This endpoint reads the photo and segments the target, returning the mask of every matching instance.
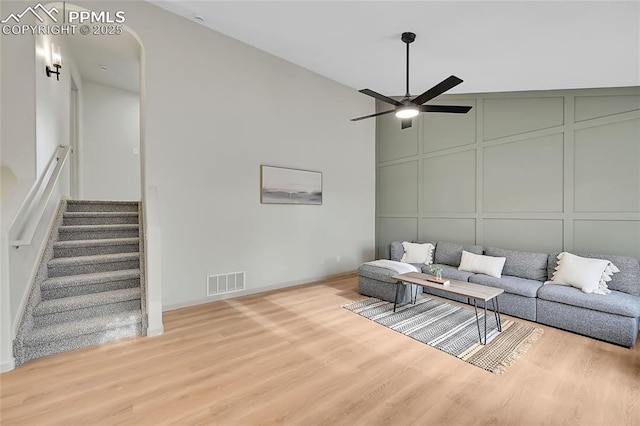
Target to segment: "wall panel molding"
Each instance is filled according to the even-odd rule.
[[[390,115],[378,121],[377,150],[386,154],[377,160],[378,184],[376,191],[377,199],[383,201],[376,210],[378,254],[383,256],[389,241],[411,237],[423,240],[445,240],[526,250],[550,252],[560,250],[589,251],[602,246],[606,253],[640,256],[640,87],[567,90],[452,95],[439,97],[437,102],[474,105],[472,116],[424,114],[415,123],[412,133],[403,135],[397,120]],[[406,170],[416,165],[417,189],[408,192],[392,184],[407,178]],[[415,210],[390,211],[390,205],[415,206]],[[404,175],[386,167],[401,165]],[[404,199],[411,194],[416,194],[414,200]],[[381,174],[385,183],[380,185]]]
[[[544,137],[521,140],[496,146],[484,147],[483,180],[484,212],[563,212],[563,132]],[[547,170],[543,173],[539,172],[543,166]]]
[[[491,140],[560,126],[565,123],[564,110],[564,98],[559,96],[550,97],[524,96],[520,98],[492,98],[483,100],[484,111],[483,116],[484,127],[483,140]]]
[[[639,165],[640,153],[640,119],[633,119],[592,127],[577,129],[574,133],[574,212],[640,212],[640,169]]]
[[[574,118],[575,122],[580,122],[605,117],[618,115],[627,112],[640,110],[640,96],[636,95],[604,95],[600,96],[575,96],[575,109]]]

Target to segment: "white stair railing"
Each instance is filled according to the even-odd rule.
[[[34,184],[27,195],[16,215],[14,220],[9,229],[10,245],[17,248],[31,244],[39,223],[44,213],[62,172],[64,166],[69,156],[71,148],[69,145],[60,145],[48,163],[45,170]]]

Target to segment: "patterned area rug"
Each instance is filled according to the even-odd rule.
[[[439,300],[423,297],[414,304],[399,305],[393,313],[393,304],[375,298],[371,298],[345,305],[344,308],[435,348],[455,356],[471,364],[496,374],[502,374],[516,359],[525,354],[531,344],[543,334],[542,329],[518,323],[502,317],[502,332],[498,332],[496,320],[492,312],[487,311],[487,345],[481,345],[474,311],[467,308],[446,303]],[[479,311],[481,328],[484,338],[484,311]]]

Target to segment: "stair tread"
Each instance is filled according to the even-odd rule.
[[[140,277],[140,269],[127,269],[125,270],[109,271],[86,274],[82,274],[65,276],[49,278],[44,281],[41,286],[41,290],[49,290],[59,288],[71,287],[92,284],[97,284],[105,282],[126,280],[131,279],[135,279]]]
[[[89,294],[42,301],[33,309],[34,316],[50,314],[103,305],[131,300],[140,299],[141,295],[140,287],[135,287],[118,290],[114,290],[98,293]]]
[[[121,212],[115,211],[99,212],[101,211],[93,212],[83,212],[67,211],[63,213],[63,217],[84,217],[82,218],[89,217],[136,217],[140,214],[137,212]]]
[[[139,229],[139,224],[96,224],[92,225],[63,225],[59,226],[58,230],[62,232],[76,232],[97,231],[130,230]]]
[[[90,204],[99,205],[111,204],[118,205],[137,205],[140,203],[137,201],[133,201],[111,200],[67,200],[67,205],[72,204],[79,204],[92,205]]]
[[[58,241],[54,243],[54,248],[65,248],[88,247],[105,246],[120,245],[124,245],[139,244],[139,237],[130,237],[128,238],[97,239],[80,240]]]
[[[69,257],[54,258],[48,262],[48,267],[58,267],[78,265],[82,265],[106,263],[110,263],[124,261],[129,261],[139,259],[141,253],[137,252],[128,252],[124,253],[107,254]]]
[[[43,344],[62,339],[75,337],[81,335],[89,334],[133,324],[140,323],[142,319],[142,315],[140,310],[132,310],[113,314],[108,314],[96,317],[50,325],[35,328],[29,331],[25,337],[24,342],[26,346],[33,346],[39,344]]]

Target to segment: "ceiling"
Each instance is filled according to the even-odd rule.
[[[140,84],[140,51],[139,44],[128,32],[124,32],[120,36],[114,37],[95,35],[86,35],[70,37],[65,37],[65,43],[70,50],[83,80],[94,82],[134,92],[139,92]]]
[[[462,93],[626,86],[640,86],[640,2],[598,1],[525,1],[408,1],[328,1],[169,1],[149,0],[153,4],[339,82],[356,89],[367,88],[389,95],[403,95],[405,90],[405,49],[399,35],[405,31],[415,32],[418,38],[411,46],[411,93],[417,95],[453,73],[465,81],[449,93]]]
[[[448,93],[466,93],[601,87],[640,86],[640,1],[549,1],[408,1],[217,1],[149,0],[153,4],[322,75],[356,89],[368,88],[387,95],[401,96],[405,90],[405,48],[399,37],[403,31],[412,31],[418,35],[411,47],[411,93],[417,95],[452,74],[466,80]],[[133,37],[125,33],[120,37],[85,36],[67,38],[83,79],[132,91],[139,91],[140,46]]]

